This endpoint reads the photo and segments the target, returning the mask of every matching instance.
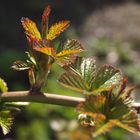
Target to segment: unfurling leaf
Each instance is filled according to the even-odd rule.
[[[26,35],[34,39],[40,40],[41,38],[40,32],[38,30],[35,23],[31,20],[28,18],[24,18],[24,16],[21,20],[21,22],[23,26],[23,27],[25,30]]]
[[[111,66],[107,66],[107,65],[102,67],[98,70],[96,70],[95,60],[92,58],[79,59],[81,58],[77,59],[75,63],[75,64],[70,65],[68,69],[70,70],[68,71],[61,75],[61,76],[59,79],[60,84],[61,84],[66,87],[68,87],[77,91],[84,92],[82,93],[89,94],[94,94],[99,93],[103,91],[109,91],[113,86],[114,85],[118,84],[122,79],[122,75],[121,75],[120,71],[115,68]]]
[[[0,80],[0,93],[4,93],[8,91],[8,88],[6,83],[1,77]]]
[[[48,19],[51,11],[51,7],[49,6],[47,6],[44,11],[42,15],[42,38],[46,39],[45,38],[48,31]]]
[[[0,114],[0,125],[2,129],[4,136],[5,134],[6,136],[7,132],[8,134],[11,128],[12,122],[13,124],[13,118],[10,113],[10,111],[1,111]]]
[[[46,34],[46,39],[51,41],[52,40],[54,39],[60,34],[67,28],[68,28],[70,22],[68,21],[61,21],[51,26],[49,30],[47,36]]]

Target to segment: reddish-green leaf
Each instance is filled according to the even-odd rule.
[[[59,33],[60,34],[67,28],[68,28],[70,22],[68,21],[61,21],[51,26],[49,30],[47,36],[46,34],[46,39],[50,41],[54,40],[58,35],[59,37]]]
[[[21,22],[23,26],[23,27],[25,30],[26,35],[34,39],[40,40],[41,38],[40,32],[38,30],[35,23],[31,20],[28,18],[24,18],[24,16],[21,20]]]
[[[46,7],[42,15],[42,37],[44,40],[48,31],[48,20],[51,10],[51,9],[50,5]]]

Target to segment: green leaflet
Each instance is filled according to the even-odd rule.
[[[1,77],[0,79],[0,93],[4,93],[8,91],[8,89],[7,85],[3,79]]]
[[[91,58],[78,58],[75,63],[76,64],[72,64],[68,67],[65,68],[68,70],[68,71],[61,75],[59,79],[60,84],[61,84],[66,87],[86,94],[96,94],[101,92],[110,90],[113,86],[114,85],[118,84],[122,79],[122,75],[119,70],[109,65],[102,66],[99,70],[96,70],[95,59]]]
[[[13,117],[11,115],[10,111],[1,111],[0,114],[0,125],[2,129],[4,135],[7,135],[5,134],[9,133],[11,126],[13,123]]]
[[[0,101],[0,126],[2,129],[4,135],[6,135],[10,130],[11,124],[12,126],[13,119],[10,113],[11,112],[7,110],[6,112],[4,109],[4,105],[5,107],[4,103],[1,103]],[[0,78],[0,87],[1,93],[4,93],[8,91],[7,85],[6,84],[3,79]]]

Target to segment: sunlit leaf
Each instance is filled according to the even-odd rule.
[[[23,70],[27,70],[30,69],[30,65],[29,67],[28,63],[24,62],[20,60],[18,60],[14,62],[12,66],[13,69],[19,71]]]
[[[0,80],[0,93],[4,93],[8,91],[8,88],[6,83],[1,77]]]
[[[25,30],[26,35],[34,39],[40,40],[41,38],[41,36],[37,28],[35,23],[31,20],[28,18],[24,18],[24,16],[21,20],[21,24],[22,22],[23,27]]]
[[[57,54],[57,57],[60,57],[68,55],[78,53],[82,51],[80,50],[62,50],[61,52]]]
[[[11,128],[12,122],[13,124],[13,119],[10,113],[10,111],[1,111],[0,114],[0,125],[2,129],[4,136],[5,134],[6,136],[7,132],[8,134]]]
[[[63,32],[67,27],[68,29],[69,23],[69,21],[61,21],[51,26],[46,37],[47,40],[52,40],[56,38],[58,35],[59,37],[59,34]]]
[[[50,14],[51,10],[51,9],[50,5],[46,7],[42,15],[42,38],[45,38],[48,30],[48,18]]]

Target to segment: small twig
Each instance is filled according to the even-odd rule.
[[[83,98],[75,97],[60,95],[55,94],[51,93],[46,93],[38,94],[30,93],[29,95],[29,91],[17,91],[13,92],[9,92],[2,94],[1,99],[1,101],[6,102],[33,102],[42,103],[58,105],[73,107],[76,107],[80,102],[84,102],[86,100]],[[137,111],[139,114],[140,112],[140,103],[134,103],[133,106]]]

